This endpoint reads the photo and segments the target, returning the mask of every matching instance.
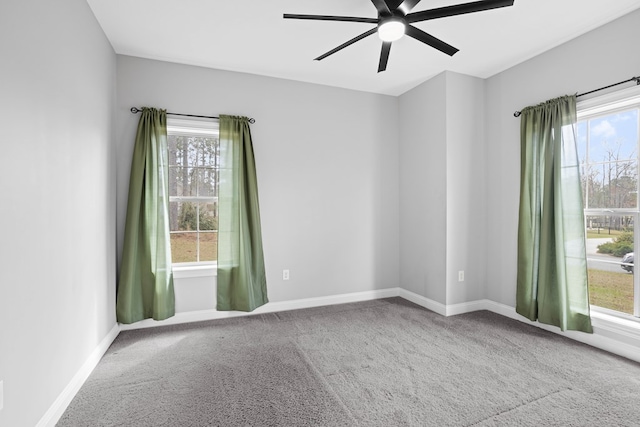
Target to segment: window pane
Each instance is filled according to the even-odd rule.
[[[217,218],[217,214],[216,210],[217,206],[216,203],[200,203],[199,206],[199,222],[200,230],[208,231],[217,230],[218,223]]]
[[[171,233],[171,239],[172,263],[197,262],[197,233],[193,232],[194,233]]]
[[[173,166],[178,165],[177,160],[177,153],[178,137],[175,135],[168,135],[167,139],[168,155],[168,165]]]
[[[189,202],[169,202],[170,231],[197,231],[197,204]]]
[[[196,175],[197,179],[198,195],[200,197],[212,197],[216,196],[216,177],[215,170],[208,168],[199,168]]]
[[[168,157],[169,165],[181,166],[183,167],[196,166],[198,154],[197,149],[197,143],[194,137],[179,135],[168,135],[167,144],[168,142],[169,155]]]
[[[170,227],[170,231],[181,231],[180,222],[180,216],[182,208],[182,202],[169,202],[169,213]]]
[[[599,269],[588,269],[589,279],[590,304],[596,306],[605,308],[633,315],[633,271],[628,273],[610,272]]]
[[[586,245],[589,282],[590,304],[626,313],[633,314],[633,216],[587,216],[587,241]]]
[[[200,235],[200,261],[217,261],[217,232],[201,232]]]
[[[173,167],[169,167],[169,192],[170,196],[187,197],[192,196],[196,196],[196,189],[197,183],[195,178],[197,172],[194,168]]]
[[[218,167],[218,138],[198,138],[198,161],[197,166]]]
[[[638,165],[636,160],[630,161],[618,162],[614,168],[615,174],[615,178],[610,181],[610,207],[625,208],[636,208],[638,203],[637,198]]]
[[[606,203],[605,198],[606,190],[604,182],[604,174],[603,170],[604,166],[600,166],[589,163],[585,165],[583,174],[581,178],[583,182],[583,188],[587,189],[586,198],[587,208],[606,208]]]
[[[577,145],[578,156],[580,163],[587,163],[587,154],[586,150],[587,144],[587,120],[582,121],[577,123],[576,131],[577,135],[576,145]]]
[[[587,187],[588,208],[607,208],[611,209],[618,208],[637,208],[637,161],[633,160],[626,160],[628,161],[610,162],[598,164],[588,164],[583,169],[583,188]]]
[[[589,154],[590,162],[601,162],[618,161],[626,159],[635,159],[637,155],[638,124],[637,110],[626,111],[600,117],[589,120]]]
[[[182,183],[181,185],[182,180],[183,168],[174,166],[169,166],[169,196],[178,196],[178,191],[182,192]],[[178,190],[179,184],[180,186],[180,190]]]
[[[585,207],[593,209],[604,209],[637,208],[638,204],[637,196],[638,176],[638,110],[634,109],[598,117],[580,122],[577,127],[578,149],[581,165],[583,194],[585,201]]]
[[[182,164],[184,166],[197,166],[198,164],[199,153],[198,146],[198,137],[189,136],[184,138],[185,144],[183,151]]]
[[[171,236],[172,258],[172,263],[206,261],[215,261],[217,257],[217,210],[217,203],[170,202],[170,227],[172,232]],[[198,244],[200,258],[198,260]],[[198,224],[201,231],[197,231]],[[190,231],[181,233],[180,231]]]

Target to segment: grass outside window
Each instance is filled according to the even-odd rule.
[[[191,263],[197,261],[197,245],[198,233],[193,232],[189,233],[171,233],[171,243],[172,259],[173,263]],[[217,232],[200,232],[200,261],[208,262],[217,260]]]
[[[592,305],[614,310],[633,315],[634,303],[633,280],[633,274],[623,272],[619,273],[590,269],[588,270],[589,290],[590,304]]]

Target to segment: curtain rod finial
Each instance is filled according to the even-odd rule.
[[[513,113],[514,117],[519,117],[521,115],[521,111],[517,111]]]
[[[142,111],[143,110],[141,110],[136,107],[133,107],[130,109],[131,113],[135,114]]]

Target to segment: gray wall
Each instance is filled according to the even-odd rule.
[[[487,179],[488,234],[487,245],[487,299],[515,307],[518,214],[520,161],[519,130],[520,120],[513,117],[513,112],[526,106],[536,104],[561,95],[583,92],[637,76],[640,72],[640,59],[637,44],[640,39],[640,10],[632,13],[488,79],[486,83],[486,103]]]
[[[402,288],[446,305],[446,230],[447,226],[446,197],[446,136],[446,104],[447,100],[446,83],[446,73],[442,73],[399,97],[400,137],[400,284]]]
[[[447,304],[456,304],[483,299],[485,295],[486,271],[486,246],[487,242],[486,225],[486,150],[484,134],[484,80],[448,71],[446,75],[447,93],[446,114],[447,136],[446,144],[447,220],[446,260],[447,276]],[[464,271],[464,282],[459,282],[458,271]]]
[[[173,112],[207,115],[228,114],[245,115],[257,119],[251,127],[256,159],[269,299],[275,302],[397,287],[399,272],[399,178],[397,98],[393,97],[239,73],[222,71],[124,56],[117,56],[117,81],[118,247],[121,254],[129,171],[138,116],[129,113],[131,106],[155,106]],[[290,269],[290,281],[282,281],[282,269]],[[198,279],[199,292],[211,292],[201,288],[202,279]]]
[[[486,168],[484,130],[484,82],[480,79],[451,72],[444,72],[399,97],[401,148],[400,188],[400,245],[400,287],[442,304],[456,304],[484,298],[486,225],[485,184]],[[459,270],[465,271],[465,282],[458,282]]]
[[[3,0],[0,4],[0,115],[2,122],[0,185],[0,220],[3,232],[0,241],[0,380],[4,380],[4,408],[0,413],[0,426],[34,426],[51,406],[101,341],[115,325],[115,185],[112,137],[112,113],[115,100],[115,55],[85,0],[36,1],[32,0]]]

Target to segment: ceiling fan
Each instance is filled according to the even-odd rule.
[[[297,14],[284,14],[283,19],[296,19],[350,22],[376,24],[377,26],[357,36],[320,56],[314,59],[319,61],[377,32],[379,37],[382,41],[382,47],[378,69],[378,73],[386,70],[392,42],[398,40],[405,34],[450,56],[454,56],[458,49],[431,35],[409,24],[423,21],[505,7],[514,5],[514,0],[484,0],[409,13],[421,0],[371,0],[378,12],[378,18],[370,18],[343,16],[309,15]]]

